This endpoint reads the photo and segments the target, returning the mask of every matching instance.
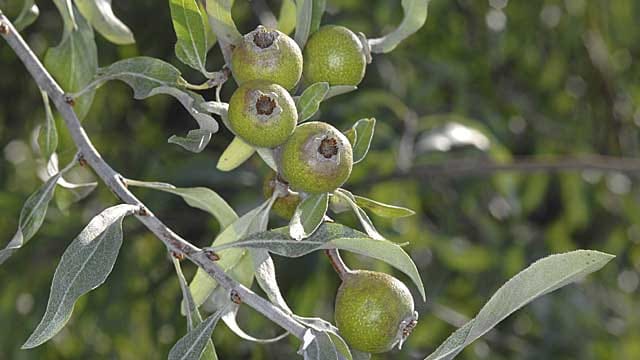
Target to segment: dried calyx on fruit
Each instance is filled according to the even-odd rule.
[[[329,124],[321,122],[309,122],[298,126],[286,142],[279,148],[278,155],[279,168],[282,176],[290,185],[292,189],[309,193],[316,193],[331,192],[343,185],[350,176],[353,162],[352,157],[352,148],[347,138],[339,131]]]
[[[272,211],[284,219],[289,220],[291,219],[301,199],[298,193],[293,192],[288,188],[288,184],[283,180],[278,178],[275,172],[272,172],[266,176],[263,185],[263,193],[265,198],[270,198],[273,194],[276,185],[281,187],[281,192],[285,192],[285,195],[280,195],[275,201],[272,207]]]
[[[414,309],[414,301],[407,287],[399,280],[387,274],[376,272],[358,270],[344,274],[342,283],[338,290],[335,303],[335,320],[340,333],[350,346],[358,350],[371,353],[381,353],[391,350],[397,345],[399,349],[417,324],[418,314]]]
[[[313,34],[307,43],[303,52],[304,62],[304,68],[303,73],[306,83],[311,84],[318,82],[327,82],[331,85],[358,85],[363,79],[367,62],[363,46],[359,38],[350,30],[341,26],[328,25],[321,28]]]
[[[241,43],[233,50],[231,62],[232,70],[235,79],[240,84],[253,80],[264,80],[278,84],[289,90],[294,88],[301,78],[302,70],[302,54],[300,49],[293,39],[278,30],[268,29],[260,25],[253,31],[245,35]]]
[[[285,142],[295,129],[298,118],[296,106],[290,94],[282,86],[264,81],[250,81],[242,85],[235,91],[230,100],[228,114],[228,125],[233,132],[249,144],[258,147],[273,148]]]

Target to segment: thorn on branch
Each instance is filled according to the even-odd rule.
[[[220,260],[220,256],[216,253],[210,249],[203,249],[204,253],[207,258],[212,261],[216,261]]]
[[[137,213],[140,216],[149,216],[150,214],[148,210],[142,205],[141,204]]]
[[[239,294],[236,290],[231,290],[230,295],[230,300],[234,303],[240,305],[238,304],[242,304],[242,300]]]
[[[78,156],[78,162],[81,167],[83,167],[87,166],[88,163],[83,154],[79,153]]]
[[[2,22],[0,24],[0,33],[5,35],[9,34],[10,28],[9,30],[9,26],[6,23]]]
[[[128,188],[128,184],[126,180],[122,175],[118,174],[119,175],[116,175],[118,181],[126,188]]]
[[[65,94],[63,100],[64,98],[64,102],[71,106],[75,106],[75,100],[71,95]]]
[[[185,255],[182,253],[174,252],[176,251],[171,251],[171,256],[176,259],[180,261],[184,260],[185,259]]]

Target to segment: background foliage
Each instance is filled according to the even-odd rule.
[[[540,358],[631,359],[640,356],[639,284],[640,280],[640,224],[634,173],[573,171],[556,174],[481,171],[454,175],[444,167],[423,167],[463,159],[482,168],[483,158],[503,162],[524,156],[542,157],[591,153],[631,157],[639,153],[640,99],[639,28],[635,26],[640,7],[634,0],[590,1],[433,0],[426,26],[388,55],[376,56],[359,91],[322,103],[320,118],[344,130],[359,118],[377,117],[377,132],[368,157],[356,167],[347,188],[356,193],[417,210],[418,216],[392,221],[374,218],[381,231],[394,241],[412,243],[406,248],[417,264],[428,289],[429,302],[417,305],[422,319],[402,351],[386,355],[386,359],[422,359],[453,330],[478,310],[500,285],[532,261],[553,252],[587,247],[618,255],[617,260],[578,286],[570,286],[521,310],[459,356],[463,359],[536,359]],[[80,229],[98,211],[116,200],[104,187],[79,204],[71,203],[72,195],[60,188],[43,228],[32,242],[0,268],[0,359],[162,358],[187,328],[178,310],[181,294],[163,245],[134,221],[126,220],[123,251],[107,284],[79,301],[69,325],[51,342],[28,352],[18,350],[43,313],[56,260]],[[135,102],[125,84],[110,82],[100,89],[84,125],[104,157],[128,178],[171,182],[178,186],[211,186],[242,213],[258,204],[265,166],[257,156],[238,170],[226,174],[215,170],[216,159],[232,138],[226,130],[219,132],[205,151],[195,155],[165,141],[173,133],[184,133],[195,124],[178,102],[162,95]],[[20,206],[40,182],[31,141],[34,129],[44,119],[39,92],[11,50],[4,43],[0,47],[0,227],[3,243],[15,232]],[[156,0],[115,1],[115,12],[133,29],[137,44],[117,47],[96,34],[101,66],[132,56],[147,55],[171,61],[195,84],[202,78],[174,58],[174,37],[168,3]],[[298,259],[275,259],[284,293],[296,314],[332,318],[332,301],[339,281],[320,252]],[[343,25],[374,36],[382,34],[402,17],[399,1],[329,1],[324,21]],[[135,190],[157,215],[183,236],[201,247],[210,243],[219,226],[207,215],[185,206],[179,198],[143,190]],[[221,359],[276,359],[293,357],[292,344],[256,345],[241,341],[222,325],[215,330],[214,338]],[[62,24],[53,4],[43,1],[39,19],[24,35],[41,59],[45,48],[57,44]],[[248,309],[242,309],[241,323],[254,334],[273,337],[280,330]],[[237,1],[233,15],[243,34],[258,25],[246,1]],[[393,272],[385,264],[354,256],[345,256],[350,266]],[[62,158],[70,159],[75,152],[66,132],[60,127]],[[209,70],[221,68],[222,56],[210,56]],[[18,1],[0,0],[0,6],[11,14]],[[357,226],[349,214],[339,219],[348,225]],[[79,170],[73,176],[89,179],[91,175]],[[234,87],[227,85],[223,97],[228,98]],[[196,269],[185,264],[188,277]]]

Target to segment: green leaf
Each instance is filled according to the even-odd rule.
[[[312,85],[305,89],[298,100],[296,105],[298,110],[298,123],[302,123],[310,118],[318,111],[320,104],[326,96],[329,90],[329,84],[325,82],[320,82]]]
[[[414,215],[415,213],[413,210],[402,207],[385,204],[365,197],[354,195],[355,200],[356,204],[362,208],[368,209],[373,213],[379,216],[389,218],[398,218],[410,216]]]
[[[348,346],[344,340],[338,334],[338,329],[329,322],[321,318],[310,318],[293,315],[293,317],[301,323],[315,330],[320,332],[324,332],[330,336],[331,340],[337,351],[339,356],[339,360],[353,360],[351,352]]]
[[[120,45],[133,44],[135,40],[132,32],[120,19],[116,17],[111,6],[112,0],[74,0],[74,1],[80,12],[95,29],[110,42]]]
[[[92,219],[89,223],[73,241],[65,251],[55,272],[51,287],[51,291],[45,313],[42,320],[22,347],[24,349],[34,348],[49,340],[61,330],[70,318],[75,303],[79,297],[96,288],[104,282],[113,268],[122,242],[122,221],[124,217],[133,213],[137,210],[136,206],[124,204],[108,208]]]
[[[203,110],[202,106],[205,102],[204,98],[201,95],[191,91],[168,86],[156,87],[151,91],[150,95],[164,94],[172,96],[177,99],[197,122],[202,133],[206,135],[206,132],[213,133],[217,132],[219,128],[217,121]],[[208,141],[203,145],[206,146],[206,145]]]
[[[294,30],[296,21],[296,5],[294,0],[283,0],[281,4],[280,10],[278,18],[278,30],[286,34],[290,34]]]
[[[358,89],[357,86],[349,85],[333,85],[335,86],[331,86],[327,94],[323,100],[327,100],[333,97],[348,93],[354,91]]]
[[[295,30],[294,39],[301,49],[303,49],[310,35],[312,19],[313,17],[313,0],[296,0],[296,26]]]
[[[75,14],[76,30],[71,30],[67,36],[63,35],[61,42],[55,47],[48,49],[44,59],[44,64],[51,74],[65,91],[71,93],[79,91],[85,87],[93,78],[96,72],[98,66],[97,55],[97,50],[92,29],[81,15]],[[76,99],[74,109],[80,121],[87,115],[92,103],[94,95],[94,91],[87,91],[84,95]]]
[[[537,261],[512,278],[497,291],[480,311],[474,319],[470,321],[455,332],[429,356],[424,360],[435,360],[452,359],[468,345],[486,333],[511,314],[537,298],[569,284],[601,268],[615,257],[602,252],[587,250],[578,250],[568,253],[552,255]]]
[[[338,352],[331,338],[328,333],[311,329],[307,329],[303,339],[303,343],[299,352],[303,354],[305,360],[338,360]]]
[[[194,129],[196,130],[191,130],[187,133],[186,137],[181,137],[176,135],[172,135],[167,141],[168,143],[175,144],[180,146],[186,150],[196,153],[202,152],[209,142],[213,133],[209,130],[201,129]]]
[[[39,10],[38,6],[34,4],[34,0],[24,0],[22,8],[18,16],[13,23],[15,28],[19,31],[23,30],[29,26],[36,20],[39,15]]]
[[[53,1],[61,15],[63,20],[63,26],[64,26],[62,38],[63,40],[67,38],[72,31],[79,29],[75,19],[76,15],[73,10],[72,0],[53,0]]]
[[[299,257],[318,250],[335,248],[345,250],[384,261],[408,275],[416,285],[422,296],[426,300],[425,291],[420,276],[415,265],[409,256],[399,245],[387,240],[376,240],[360,232],[340,224],[330,223],[324,223],[309,237],[301,241],[297,241],[289,236],[289,228],[285,227],[248,236],[239,241],[212,246],[212,250],[216,252],[239,247],[266,249],[271,252],[285,257]]]
[[[235,169],[241,165],[255,153],[255,148],[248,144],[238,137],[236,136],[222,154],[217,164],[217,168],[218,170],[227,172]]]
[[[188,331],[195,330],[193,329],[203,322],[200,312],[196,306],[181,268],[179,259],[173,258],[173,262],[176,273],[183,296],[183,301],[186,305],[188,311],[186,312]],[[209,338],[206,345],[200,360],[217,360],[218,358],[212,339]]]
[[[354,195],[348,191],[343,189],[339,189],[334,192],[334,196],[341,197],[344,203],[351,207],[357,217],[363,228],[368,235],[374,239],[381,240],[385,238],[378,232],[373,223],[368,216],[364,210],[357,205]]]
[[[236,27],[231,14],[231,9],[234,2],[233,0],[206,0],[206,8],[212,30],[216,34],[217,38],[222,40],[230,44],[237,44],[242,41],[242,36]]]
[[[40,228],[44,221],[49,204],[54,194],[57,182],[63,174],[59,173],[52,177],[34,193],[27,199],[21,211],[19,221],[18,230],[5,248],[0,251],[0,264],[4,263],[10,256],[29,241],[36,233]]]
[[[423,26],[426,21],[428,11],[428,5],[431,0],[402,0],[402,5],[404,13],[404,18],[398,27],[390,33],[380,38],[372,39],[368,40],[372,53],[387,53],[391,51],[402,41],[419,30]]]
[[[55,121],[47,93],[41,90],[42,99],[45,111],[45,122],[43,127],[41,127],[37,139],[39,148],[42,156],[48,160],[56,150],[58,145],[58,135]]]
[[[221,228],[226,228],[239,218],[231,206],[219,195],[211,189],[202,187],[184,188],[179,188],[167,183],[157,182],[148,182],[126,179],[127,186],[134,186],[148,188],[165,192],[180,196],[190,206],[207,212],[216,218],[219,223]]]
[[[139,100],[152,96],[152,91],[157,88],[162,87],[180,87],[183,81],[179,70],[172,65],[159,59],[148,57],[135,57],[116,62],[107,67],[99,69],[94,79],[83,89],[81,93],[100,86],[107,81],[114,80],[119,80],[124,82],[131,87],[134,92],[134,98]],[[73,94],[74,97],[80,94]]]
[[[365,158],[367,153],[368,153],[373,136],[375,128],[375,118],[371,118],[369,119],[363,119],[359,120],[354,124],[353,128],[356,134],[355,141],[353,145],[353,164],[357,163],[361,161]]]
[[[310,26],[309,35],[310,35],[317,31],[321,24],[322,18],[326,8],[326,4],[327,0],[313,0],[312,20]]]
[[[208,318],[186,334],[171,348],[168,358],[171,360],[200,360],[204,350],[211,338],[212,332],[220,318],[221,310]]]
[[[197,0],[169,0],[173,25],[176,34],[177,40],[175,47],[175,52],[178,59],[187,65],[199,71],[207,77],[213,76],[205,69],[206,57],[208,48],[207,39],[207,34],[208,28],[206,12],[202,11]]]
[[[322,223],[328,208],[328,194],[326,193],[308,195],[297,207],[292,218],[289,225],[291,237],[297,240],[301,240],[311,235]]]
[[[239,218],[232,224],[224,229],[215,239],[212,244],[213,247],[236,241],[249,233],[254,229],[259,227],[264,220],[263,214],[268,204],[267,201]],[[195,301],[198,306],[202,305],[216,288],[217,284],[204,270],[199,268],[191,283],[190,288]],[[216,262],[225,272],[233,269],[247,252],[242,249],[229,249],[219,253],[221,259]]]

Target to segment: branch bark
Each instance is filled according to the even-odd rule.
[[[150,211],[145,206],[136,196],[127,189],[123,177],[112,168],[108,164],[101,156],[92,143],[77,117],[68,98],[6,16],[0,10],[0,34],[7,42],[27,69],[40,88],[46,91],[60,113],[81,156],[81,160],[87,163],[105,184],[119,199],[125,203],[137,206],[144,210],[135,216],[143,224],[163,242],[170,251],[180,254],[184,254],[189,260],[204,270],[224,288],[238,295],[240,300],[256,310],[298,338],[303,339],[306,328],[286,313],[248,288],[240,284],[226,274],[222,268],[212,261],[206,252],[188,242],[170,229]]]

